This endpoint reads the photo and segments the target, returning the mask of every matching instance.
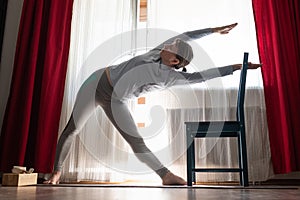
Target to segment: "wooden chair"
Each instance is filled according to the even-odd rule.
[[[248,63],[248,53],[244,53],[243,65],[242,66],[240,78],[239,89],[238,91],[236,121],[217,121],[185,122],[186,128],[187,157],[187,180],[188,186],[192,186],[193,182],[196,183],[196,179],[195,172],[238,172],[240,176],[240,184],[243,186],[249,186],[248,179],[247,154],[246,145],[245,131],[244,108],[245,88],[247,71]],[[239,168],[195,168],[195,149],[194,140],[198,138],[217,138],[220,137],[236,137],[238,141],[239,163]]]

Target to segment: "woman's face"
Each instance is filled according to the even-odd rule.
[[[171,67],[178,64],[179,62],[179,61],[176,56],[178,49],[177,45],[178,41],[176,39],[173,43],[169,44],[164,44],[164,46],[160,54],[163,64],[164,64]]]

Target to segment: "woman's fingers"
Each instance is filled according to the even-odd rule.
[[[214,28],[217,30],[215,31],[221,34],[228,34],[230,30],[231,31],[235,26],[237,26],[238,23],[233,23],[235,24],[232,24],[220,27]]]
[[[262,67],[262,66],[261,62],[260,64],[254,64],[250,62],[248,64],[248,69],[256,69]]]

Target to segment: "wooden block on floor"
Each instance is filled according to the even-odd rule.
[[[2,177],[2,186],[19,186],[32,185],[37,184],[37,179],[38,175],[37,173],[25,174],[20,174],[8,173],[4,173]]]

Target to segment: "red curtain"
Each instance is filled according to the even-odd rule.
[[[261,61],[263,63],[262,72],[264,84],[270,144],[273,165],[275,173],[284,173],[300,170],[300,12],[300,5],[299,0],[252,0],[256,27],[259,52]]]
[[[0,154],[1,157],[0,170],[4,172],[10,171],[13,165],[22,165],[35,168],[39,172],[46,173],[51,172],[55,154],[64,88],[68,57],[70,38],[70,32],[73,0],[24,0],[17,44],[11,88],[1,133]]]

